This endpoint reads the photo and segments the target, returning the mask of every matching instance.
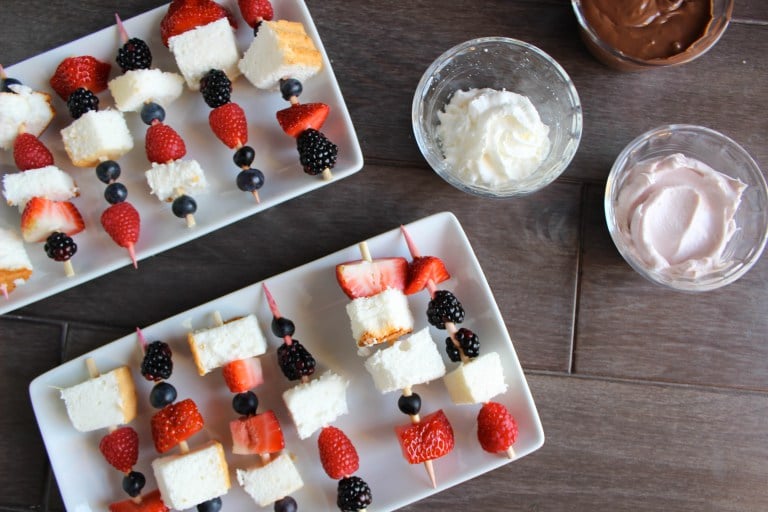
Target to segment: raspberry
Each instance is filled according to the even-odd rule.
[[[330,426],[322,429],[318,439],[318,448],[322,466],[330,478],[335,479],[339,479],[351,475],[359,469],[359,456],[354,446],[347,436],[340,429]]]
[[[138,435],[134,429],[130,427],[121,427],[103,437],[99,444],[99,449],[107,462],[118,470],[127,474],[136,463],[138,458],[138,450],[139,442]]]
[[[491,453],[499,453],[505,451],[514,444],[518,433],[518,429],[516,421],[508,411],[504,405],[496,402],[489,402],[483,405],[478,415],[477,419],[478,427],[477,434],[481,447],[485,450]]]

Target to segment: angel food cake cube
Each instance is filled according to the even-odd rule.
[[[366,360],[365,367],[372,377],[376,388],[382,393],[386,393],[425,383],[444,376],[446,369],[442,358],[429,332],[429,328],[424,328],[406,339],[396,341],[391,347],[378,351]]]
[[[191,193],[205,190],[208,186],[203,170],[196,160],[177,160],[172,162],[160,164],[152,163],[152,168],[144,172],[152,194],[162,201],[171,202],[181,191]]]
[[[110,81],[108,86],[115,103],[117,109],[124,112],[131,111],[140,111],[146,102],[155,102],[166,108],[183,93],[184,80],[178,73],[164,72],[158,69],[137,69],[128,71]]]
[[[305,439],[312,435],[318,429],[331,423],[340,416],[348,412],[346,397],[346,389],[349,384],[348,380],[328,370],[320,377],[286,390],[283,394],[283,399],[295,424],[300,439]]]
[[[133,420],[137,411],[137,398],[133,379],[128,366],[123,366],[116,369],[68,388],[61,389],[61,397],[64,401],[67,413],[75,429],[82,432],[88,432],[116,425],[126,424]]]
[[[47,128],[55,113],[50,102],[50,95],[35,91],[25,85],[15,84],[8,86],[12,92],[0,92],[0,147],[6,150],[12,150],[14,141],[22,128],[25,132],[38,136]]]
[[[298,22],[282,20],[263,21],[259,27],[258,33],[238,64],[239,68],[247,79],[257,88],[266,89],[276,89],[281,78],[290,77],[295,78],[302,82],[320,71],[322,64],[322,56],[315,46],[313,41],[306,33],[303,25]]]
[[[265,507],[278,500],[293,493],[303,487],[304,483],[294,463],[288,454],[284,453],[264,466],[245,470],[237,469],[237,480],[244,489],[259,506]]]
[[[27,281],[33,272],[33,267],[19,235],[13,231],[0,228],[0,284],[5,286],[6,293],[10,293],[19,285]]]
[[[405,295],[399,290],[391,288],[373,296],[357,298],[347,304],[346,310],[350,319],[352,334],[358,346],[363,347],[394,340],[413,331],[414,320]]]
[[[238,63],[240,56],[236,43],[234,32],[226,17],[213,22],[182,33],[168,39],[168,46],[175,58],[177,65],[189,88],[195,91],[199,90],[201,77],[212,69],[221,69],[233,82],[240,74]]]
[[[445,376],[444,381],[453,402],[457,405],[483,403],[498,395],[506,392],[507,386],[504,380],[503,368],[498,353],[490,352],[462,364],[456,369]]]
[[[110,109],[99,111],[88,111],[67,127],[61,130],[62,137],[65,149],[74,166],[81,167],[95,167],[101,160],[108,159],[116,160],[133,148],[133,140],[122,113],[117,110]]]
[[[78,187],[70,175],[55,166],[47,166],[36,169],[32,169],[22,172],[6,174],[3,178],[3,193],[9,205],[17,206],[21,212],[32,197],[42,197],[54,201],[64,201],[79,195]]]
[[[182,510],[190,509],[200,503],[226,494],[231,486],[228,467],[222,445],[214,440],[185,454],[176,454],[155,459],[152,463],[152,469],[165,505],[173,509]]]
[[[196,331],[188,334],[188,342],[200,376],[205,375],[214,369],[225,365],[230,362],[257,356],[265,353],[267,348],[266,342],[255,315],[250,315],[230,321],[220,326]]]

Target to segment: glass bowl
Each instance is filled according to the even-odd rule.
[[[667,58],[647,59],[638,58],[627,54],[618,49],[599,34],[590,23],[589,18],[585,13],[583,0],[572,0],[572,6],[578,22],[582,39],[589,50],[599,61],[612,68],[623,71],[639,71],[683,64],[692,61],[705,53],[717,43],[725,31],[731,19],[734,4],[734,0],[712,0],[712,20],[702,37],[689,46],[687,50]],[[630,0],[614,0],[619,4]]]
[[[723,134],[701,126],[673,124],[659,127],[643,134],[628,144],[616,159],[608,177],[604,200],[605,217],[610,234],[622,257],[639,273],[651,281],[672,289],[693,292],[712,290],[736,281],[754,265],[762,253],[768,237],[768,192],[765,179],[758,165],[741,146]],[[734,217],[736,229],[724,248],[719,264],[699,273],[672,271],[659,268],[637,253],[636,245],[630,234],[633,225],[620,217],[630,216],[620,213],[629,206],[626,202],[619,206],[620,194],[628,179],[630,170],[640,163],[676,153],[696,159],[725,175],[739,180],[746,185]],[[664,229],[666,233],[679,228],[670,217],[663,217],[664,226],[655,229]],[[655,183],[669,183],[658,179]],[[681,208],[679,200],[674,207]],[[654,215],[647,209],[645,215]]]
[[[452,48],[436,59],[424,73],[416,89],[412,105],[412,124],[417,143],[424,157],[437,174],[459,190],[482,196],[500,198],[517,196],[532,193],[551,183],[567,168],[578,148],[582,131],[582,117],[581,104],[574,85],[562,67],[548,55],[536,47],[518,40],[500,37],[489,37],[467,41]],[[550,150],[545,159],[530,176],[517,180],[509,180],[496,187],[473,182],[460,177],[445,160],[437,130],[439,123],[438,114],[450,100],[455,91],[487,88],[510,91],[527,97],[537,110],[542,122],[549,127]]]

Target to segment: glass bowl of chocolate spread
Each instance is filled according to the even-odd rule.
[[[644,70],[687,63],[704,54],[720,39],[731,19],[734,0],[572,0],[572,5],[579,24],[582,38],[590,51],[598,60],[615,69],[626,71]]]

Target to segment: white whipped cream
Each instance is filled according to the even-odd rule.
[[[491,188],[499,188],[512,181],[520,181],[532,175],[548,155],[550,149],[549,128],[543,124],[535,107],[527,97],[509,91],[485,88],[455,91],[450,101],[438,115],[439,123],[437,130],[445,159],[454,174],[462,181]]]
[[[734,218],[746,186],[743,182],[720,173],[699,160],[678,153],[641,162],[630,169],[617,198],[616,217],[619,229],[631,250],[652,269],[673,276],[695,277],[724,267],[730,262],[724,255],[725,247],[738,228]]]

